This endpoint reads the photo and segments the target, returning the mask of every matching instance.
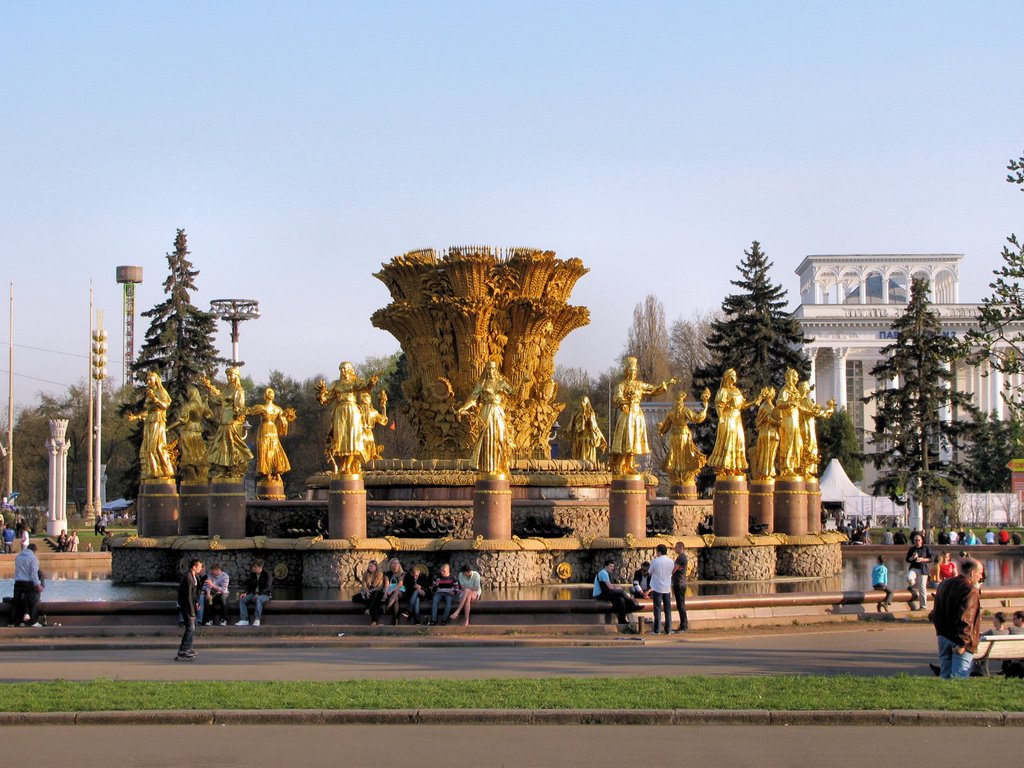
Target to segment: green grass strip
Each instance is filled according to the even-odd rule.
[[[0,683],[0,708],[9,712],[114,711],[202,709],[357,709],[361,710],[493,708],[542,709],[694,709],[857,710],[904,709],[996,711],[1024,711],[1024,681],[998,678],[951,681],[902,675],[893,677],[811,676],[492,679],[462,680],[366,680],[321,682],[269,681],[200,681],[166,682],[109,680]]]

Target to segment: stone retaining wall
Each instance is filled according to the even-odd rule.
[[[707,580],[750,581],[755,580],[766,580],[774,578],[776,574],[776,546],[713,546],[700,551],[700,578]]]
[[[841,545],[837,543],[820,543],[822,544],[790,545],[778,548],[777,554],[776,571],[778,575],[811,577],[818,576],[829,576],[841,573],[842,569],[842,560]]]

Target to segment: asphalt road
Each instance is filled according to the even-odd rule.
[[[1020,732],[1018,728],[960,729],[943,727],[775,726],[484,726],[355,726],[76,726],[24,726],[4,732],[4,764],[23,766],[74,766],[78,768],[177,768],[194,764],[227,768],[259,766],[377,768],[383,765],[456,768],[556,766],[560,768],[601,768],[605,766],[757,766],[761,768],[791,768],[795,765],[882,768],[949,764],[968,747],[1012,764],[1019,749]]]
[[[13,642],[0,649],[0,680],[90,679],[100,677],[139,680],[235,679],[248,680],[310,680],[583,676],[833,674],[844,673],[858,675],[931,674],[926,665],[936,656],[934,633],[929,625],[876,624],[809,629],[779,634],[698,633],[649,641],[645,646],[625,640],[621,647],[509,647],[483,643],[479,646],[423,647],[415,645],[367,647],[342,638],[326,646],[304,647],[301,640],[284,647],[204,648],[201,637],[195,645],[200,657],[190,665],[173,661],[175,645],[157,639],[140,648],[109,650],[77,650],[72,648],[16,650]]]

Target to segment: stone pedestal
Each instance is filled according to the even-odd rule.
[[[620,475],[612,478],[609,496],[609,536],[613,538],[624,538],[628,533],[637,538],[646,538],[647,528],[646,488],[643,475]]]
[[[366,508],[366,493],[362,474],[337,474],[330,479],[328,502],[328,529],[331,539],[366,538],[367,527]]]
[[[138,534],[143,537],[153,537],[174,536],[178,534],[178,526],[180,514],[179,497],[174,481],[158,481],[146,480],[140,485],[137,514]]]
[[[807,511],[807,533],[821,533],[821,493],[819,483],[817,477],[810,477],[805,480],[806,501]]]
[[[180,486],[180,514],[178,522],[178,535],[207,535],[209,528],[210,500],[210,485],[206,483],[196,483],[182,482]]]
[[[242,480],[220,480],[211,483],[209,498],[209,521],[208,532],[210,537],[217,536],[227,539],[243,538],[246,534],[246,499]]]
[[[473,493],[473,512],[472,527],[473,535],[495,540],[509,540],[512,536],[512,498],[509,479],[501,473],[491,475],[482,475],[477,479]]]
[[[713,500],[713,532],[716,537],[743,537],[747,535],[749,527],[749,496],[745,476],[724,476],[716,479]]]
[[[695,482],[688,483],[671,483],[669,490],[669,497],[673,499],[698,499],[697,487]]]
[[[790,535],[803,535],[807,533],[807,511],[805,486],[802,478],[777,478],[775,485],[774,516],[775,526],[775,532]]]
[[[284,489],[284,485],[282,481],[272,481],[265,479],[261,479],[257,482],[256,491],[258,500],[283,500],[286,498]]]
[[[766,480],[753,481],[750,483],[749,504],[749,510],[752,524],[761,525],[766,525],[764,532],[769,533],[775,531],[774,512],[774,501],[775,483],[774,479],[770,478]]]

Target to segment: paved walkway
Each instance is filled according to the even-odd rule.
[[[637,642],[626,637],[617,645],[598,647],[510,647],[500,639],[481,638],[479,646],[418,646],[415,641],[375,645],[367,638],[298,638],[293,644],[276,637],[270,646],[260,645],[255,637],[240,647],[205,647],[201,637],[195,645],[201,656],[192,664],[179,664],[172,660],[176,644],[168,639],[142,639],[139,646],[108,649],[99,644],[87,650],[64,648],[14,650],[14,642],[0,648],[0,680],[90,679],[100,677],[139,680],[235,679],[248,680],[310,680],[591,676],[831,674],[845,673],[857,675],[931,674],[927,665],[935,656],[934,631],[928,624],[874,624],[827,626],[783,632],[699,632]]]
[[[793,768],[794,764],[835,768],[904,768],[908,765],[949,765],[964,749],[965,741],[1011,765],[1019,749],[1020,730],[1009,728],[966,731],[947,727],[865,727],[793,726],[787,727],[723,726],[700,727],[592,726],[343,726],[265,726],[195,726],[186,731],[174,726],[138,726],[128,729],[118,726],[23,726],[3,733],[5,764],[21,766],[74,766],[78,768],[117,768],[124,765],[157,768],[195,764],[231,768],[250,768],[255,765],[297,768],[343,765],[349,768],[383,765],[456,768],[558,766],[562,768],[601,768],[605,766],[757,766],[761,768]]]

